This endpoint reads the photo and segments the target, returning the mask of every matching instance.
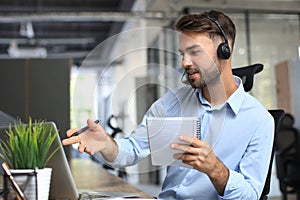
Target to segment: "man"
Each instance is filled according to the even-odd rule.
[[[178,159],[192,167],[188,168],[173,166],[168,166],[167,173],[161,192],[158,198],[163,199],[237,199],[250,200],[259,199],[266,177],[270,158],[273,140],[273,132],[274,126],[272,117],[268,112],[255,98],[244,92],[241,80],[232,75],[231,62],[231,54],[234,44],[236,28],[230,18],[218,11],[211,11],[200,14],[189,14],[181,17],[176,24],[176,29],[181,33],[179,37],[179,50],[182,55],[182,65],[185,71],[185,76],[191,86],[179,87],[176,91],[168,93],[154,103],[146,114],[141,124],[133,131],[131,136],[123,139],[115,140],[105,133],[102,127],[89,120],[87,122],[90,129],[79,136],[73,137],[63,140],[64,145],[79,143],[78,151],[91,154],[102,153],[98,158],[114,166],[119,166],[135,164],[150,154],[148,143],[145,122],[146,117],[188,117],[195,116],[201,118],[201,139],[181,135],[180,140],[187,142],[191,145],[177,144],[170,144],[171,148],[184,151],[184,154],[175,154],[173,158]],[[75,130],[69,130],[66,135],[70,136]]]

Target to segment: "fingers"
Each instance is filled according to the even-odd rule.
[[[73,137],[70,137],[77,131],[79,130],[76,128],[72,128],[74,129],[70,129],[66,131],[67,138],[68,136],[69,138],[62,140],[62,144],[64,145],[68,145],[78,143],[82,140],[77,136]],[[98,125],[92,121],[93,120],[88,119],[88,126],[91,128],[89,129],[94,129],[94,130],[98,128],[96,127],[100,125]]]
[[[90,150],[86,144],[84,142],[80,141],[78,147],[78,151],[81,153],[85,152],[92,155],[94,154],[94,152]]]
[[[171,148],[174,149],[186,152],[187,153],[193,154],[197,154],[199,153],[198,148],[201,148],[199,147],[203,146],[203,142],[196,138],[191,136],[185,136],[181,135],[180,137],[179,135],[179,139],[188,144],[177,144],[175,143],[171,144]]]
[[[70,137],[74,132],[78,131],[78,129],[74,128],[72,129],[67,130],[66,135],[68,136],[66,137]]]
[[[192,145],[190,146],[199,147],[201,146],[201,140],[198,139],[198,138],[191,136],[184,135],[180,135],[179,138],[180,140],[190,144]]]
[[[81,153],[85,152],[90,154],[94,154],[95,151],[91,151],[94,149],[93,146],[93,142],[96,142],[93,140],[97,140],[94,138],[102,135],[97,133],[101,132],[99,133],[105,133],[105,132],[102,126],[96,123],[90,119],[87,120],[88,129],[90,129],[76,136],[71,136],[79,129],[70,129],[66,132],[67,138],[61,141],[64,146],[74,144],[79,143],[78,147],[78,151]]]
[[[193,156],[195,155],[187,154],[178,153],[173,155],[174,159],[179,160],[179,159],[185,162],[190,162],[195,161],[197,157]]]
[[[90,119],[87,120],[87,125],[88,125],[90,129],[96,129],[98,124],[97,124],[93,121]]]
[[[78,147],[78,151],[81,153],[83,153],[87,148],[85,144],[84,143],[80,143]]]
[[[66,131],[66,134],[68,138],[67,139],[63,139],[62,141],[62,145],[64,145],[64,146],[73,144],[78,143],[80,142],[80,138],[78,136],[72,137],[70,137],[73,133],[77,131],[79,129],[74,128],[72,129],[70,129]]]
[[[64,146],[72,144],[79,143],[81,141],[79,136],[75,136],[73,137],[72,137],[62,140],[62,143]]]
[[[171,147],[173,149],[182,151],[189,154],[199,154],[199,148],[195,148],[195,147],[189,145],[177,144],[172,144]]]
[[[87,124],[91,130],[96,131],[105,132],[105,131],[101,125],[100,124],[96,124],[93,120],[89,119],[87,120]]]
[[[184,152],[182,153],[180,153],[174,154],[174,159],[179,159],[185,162],[193,162],[199,159],[200,160],[204,160],[211,150],[209,144],[196,138],[189,136],[181,136],[178,138],[182,141],[189,143],[190,144],[171,144],[171,148],[175,150],[179,150]]]

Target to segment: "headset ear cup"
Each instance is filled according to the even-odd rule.
[[[219,58],[223,59],[227,59],[229,58],[231,53],[230,54],[230,49],[228,44],[226,43],[222,43],[218,46],[217,53]]]

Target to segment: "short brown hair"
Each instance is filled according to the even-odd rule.
[[[225,34],[229,41],[230,39],[232,44],[231,44],[233,49],[236,33],[236,29],[234,24],[230,18],[222,12],[212,10],[208,12],[204,12],[200,14],[186,14],[179,18],[175,25],[175,29],[181,32],[190,31],[200,32],[203,33],[207,33],[212,40],[216,37],[214,36],[221,36],[223,39],[223,36],[219,28],[216,24],[211,18],[213,17],[217,20],[224,31]]]

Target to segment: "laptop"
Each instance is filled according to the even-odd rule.
[[[52,126],[52,129],[57,135],[56,139],[51,148],[50,151],[54,149],[58,146],[61,147],[49,161],[46,166],[52,168],[52,173],[50,190],[49,197],[50,200],[73,200],[80,199],[80,193],[89,194],[89,198],[114,197],[140,197],[140,194],[117,192],[109,192],[93,191],[82,189],[77,190],[74,180],[65,154],[62,146],[56,125],[54,122],[45,122],[44,125],[47,126]],[[0,126],[0,139],[7,140],[6,130],[8,130],[9,126]],[[0,167],[1,174],[4,174],[2,168]],[[3,161],[2,158],[0,158],[1,165]]]

